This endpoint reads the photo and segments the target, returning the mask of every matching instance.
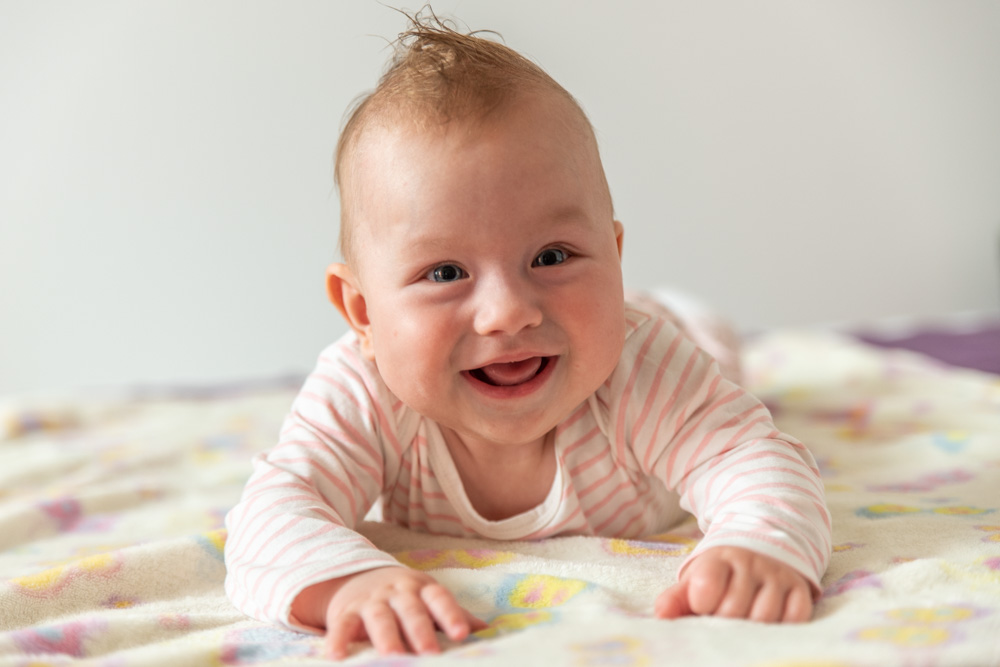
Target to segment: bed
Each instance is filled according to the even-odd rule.
[[[974,332],[941,332],[936,351],[913,344],[914,337],[790,330],[757,335],[746,344],[747,384],[771,409],[779,426],[808,443],[820,464],[834,521],[834,552],[812,623],[780,626],[712,618],[652,619],[652,602],[700,537],[690,520],[670,532],[635,541],[572,536],[533,543],[504,543],[432,537],[368,522],[362,532],[405,564],[431,572],[490,627],[436,656],[379,656],[360,643],[344,664],[393,666],[451,664],[502,665],[745,665],[757,667],[803,665],[1000,665],[1000,374],[1000,325],[994,322]],[[239,496],[252,454],[270,446],[300,379],[289,378],[238,386],[133,390],[115,395],[6,397],[0,410],[0,665],[98,665],[102,666],[328,664],[317,656],[319,640],[246,619],[230,606],[223,592],[223,515]],[[968,334],[982,338],[981,354],[954,359],[940,350],[969,351]]]

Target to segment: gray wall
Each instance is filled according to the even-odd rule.
[[[225,381],[308,370],[321,347],[345,330],[323,294],[323,267],[336,257],[337,201],[331,183],[331,157],[343,111],[357,94],[373,85],[388,53],[385,42],[404,26],[400,16],[374,1],[238,2],[0,0],[0,392],[145,383]],[[650,2],[643,0],[462,2],[436,1],[437,13],[501,32],[507,43],[534,58],[579,98],[597,128],[617,210],[626,225],[625,280],[633,288],[668,284],[702,296],[747,329],[998,310],[1000,203],[1000,5],[993,0],[936,2],[913,0]]]

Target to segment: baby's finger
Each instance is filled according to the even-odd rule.
[[[695,561],[685,576],[688,586],[687,600],[692,613],[699,615],[709,615],[719,613],[719,609],[726,599],[735,574],[732,567],[728,563],[718,560],[708,560]]]
[[[751,577],[745,572],[739,569],[733,569],[723,598],[713,614],[728,618],[749,618],[751,607],[761,585],[755,578]]]
[[[485,629],[489,627],[489,623],[483,620],[464,609],[463,612],[470,629],[470,632],[477,632]]]
[[[330,657],[337,660],[347,657],[348,653],[348,645],[359,636],[363,629],[362,619],[357,614],[343,614],[327,621],[327,631],[324,643],[324,652]]]
[[[785,604],[788,591],[785,587],[771,584],[761,587],[752,601],[748,619],[759,622],[772,623],[781,621],[785,612]]]
[[[420,596],[437,624],[452,641],[459,641],[467,637],[473,626],[472,618],[455,600],[451,593],[445,588],[438,584],[432,584],[422,588]]]
[[[785,622],[806,622],[811,618],[813,610],[813,604],[811,592],[807,586],[796,586],[791,590],[786,598],[784,612],[782,620]]]
[[[693,613],[688,600],[688,589],[686,581],[674,585],[665,590],[657,597],[654,607],[654,613],[658,618],[667,619],[674,619],[690,615]]]
[[[438,653],[440,650],[433,623],[426,605],[416,594],[409,593],[396,596],[390,600],[390,604],[398,619],[404,635],[409,645],[416,654]]]
[[[362,610],[361,615],[366,632],[375,649],[382,655],[407,652],[401,637],[396,615],[390,606],[384,602],[379,601],[366,605]]]

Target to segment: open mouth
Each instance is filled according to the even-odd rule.
[[[543,372],[549,364],[550,357],[532,357],[527,359],[512,362],[491,364],[480,368],[470,370],[468,374],[475,379],[488,385],[498,387],[511,387],[520,385],[532,380]]]

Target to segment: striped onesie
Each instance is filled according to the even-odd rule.
[[[725,545],[742,547],[774,557],[796,569],[817,589],[831,552],[831,526],[815,461],[799,441],[776,430],[766,409],[757,399],[722,377],[715,362],[665,319],[631,306],[626,310],[627,332],[621,360],[605,383],[556,427],[554,443],[558,469],[546,499],[535,508],[500,521],[481,518],[467,498],[439,426],[398,401],[381,380],[374,364],[362,358],[352,332],[327,348],[293,404],[274,449],[254,458],[254,471],[239,503],[227,516],[226,593],[240,610],[257,619],[311,632],[289,613],[294,599],[306,586],[397,562],[352,529],[380,499],[384,520],[426,533],[508,540],[538,539],[558,535],[598,535],[631,539],[663,532],[691,512],[706,535],[686,562],[708,548]]]

